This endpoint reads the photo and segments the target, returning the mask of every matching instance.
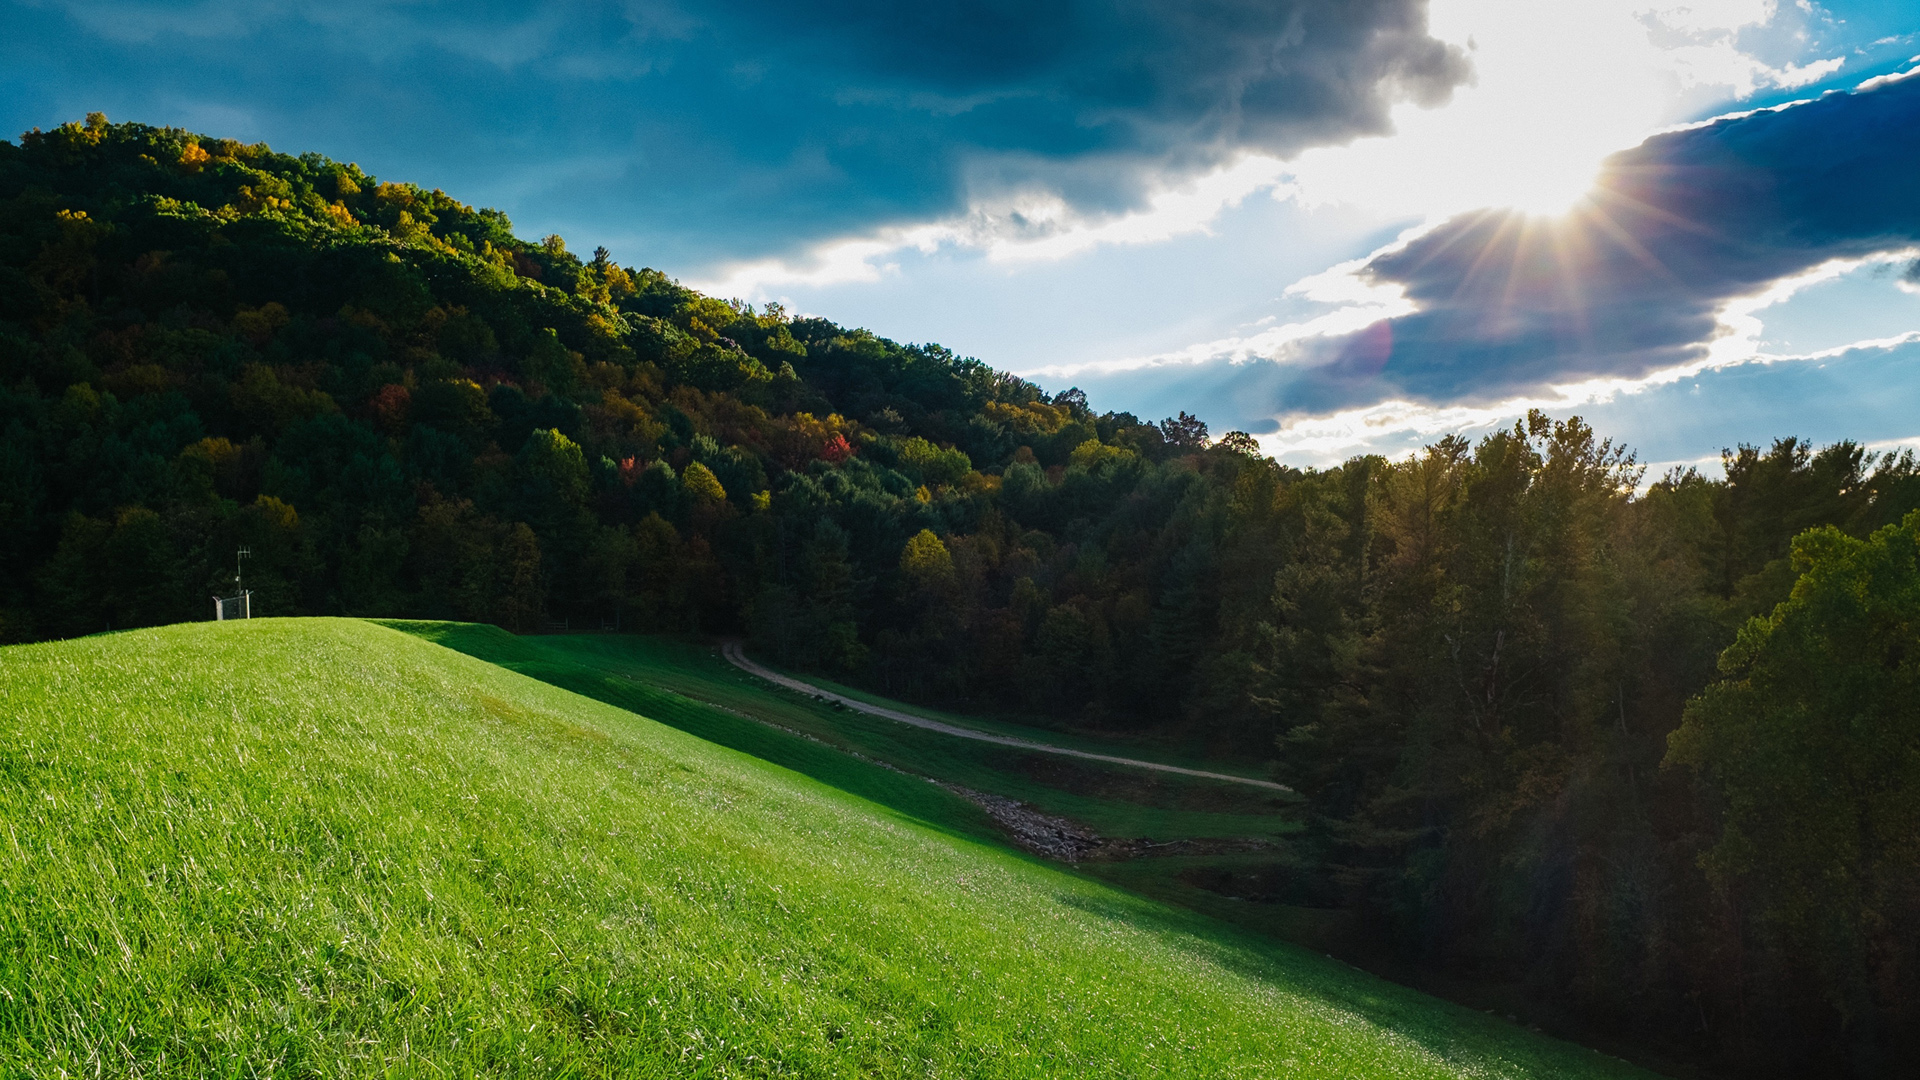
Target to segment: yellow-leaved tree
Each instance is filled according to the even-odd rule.
[[[725,502],[727,493],[716,475],[706,466],[696,461],[688,464],[681,475],[683,485],[696,507],[711,506]]]
[[[899,563],[902,573],[916,585],[922,588],[939,588],[951,582],[954,575],[954,566],[951,554],[939,537],[929,529],[923,528],[906,543]]]

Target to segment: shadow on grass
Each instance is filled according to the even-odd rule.
[[[979,807],[925,780],[858,758],[831,746],[674,692],[558,658],[535,639],[520,638],[491,625],[383,619],[379,623],[549,684],[616,707],[797,772],[829,786],[876,803],[921,822],[970,839],[1000,842],[1000,832]]]
[[[983,842],[1016,858],[1068,874],[1087,884],[1084,889],[1061,889],[1058,902],[1117,925],[1191,941],[1219,963],[1288,994],[1317,999],[1352,1014],[1356,1021],[1393,1031],[1456,1065],[1484,1059],[1488,1042],[1500,1045],[1506,1057],[1534,1065],[1561,1058],[1565,1050],[1515,1025],[1384,980],[1314,950],[1287,943],[1214,912],[1192,910],[1181,903],[1221,897],[1170,897],[1166,882],[1125,881],[1129,875],[1060,867],[1008,848],[994,824],[978,807],[932,784],[829,745],[604,668],[572,661],[565,651],[485,625],[384,620],[381,624],[667,725],[789,769],[957,837]],[[748,705],[740,689],[714,686],[729,698]],[[747,694],[776,693],[756,687]]]
[[[1655,1076],[1598,1050],[1567,1043],[1500,1018],[1384,979],[1333,957],[1225,922],[1209,914],[1128,891],[1087,893],[1061,890],[1053,897],[1057,903],[1114,924],[1188,940],[1215,963],[1285,993],[1298,995],[1350,1012],[1360,1021],[1397,1033],[1458,1068],[1486,1063],[1490,1046],[1502,1047],[1498,1056],[1537,1069],[1583,1051],[1628,1075]],[[1123,888],[1110,881],[1100,881],[1112,889]]]

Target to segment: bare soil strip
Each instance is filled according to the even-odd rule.
[[[722,647],[725,658],[740,669],[775,684],[813,697],[835,702],[854,710],[927,730],[967,739],[1012,747],[1033,752],[1046,753],[1245,785],[1271,790],[1292,793],[1292,789],[1276,782],[1085,751],[969,729],[898,710],[872,705],[775,672],[747,658],[739,643],[729,642]]]

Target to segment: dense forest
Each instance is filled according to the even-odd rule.
[[[1451,436],[1403,462],[1364,457],[1324,471],[1287,468],[1183,412],[1157,423],[1057,394],[948,351],[694,293],[658,272],[515,237],[506,216],[326,159],[94,116],[0,147],[0,640],[23,641],[209,617],[244,545],[255,613],[410,616],[490,621],[524,633],[562,627],[738,633],[769,658],[924,702],[1021,714],[1065,727],[1179,740],[1265,767],[1310,798],[1298,901],[1352,908],[1411,965],[1519,985],[1599,1032],[1747,1076],[1895,1075],[1920,1055],[1920,692],[1920,471],[1912,458],[1788,440],[1728,452],[1723,480],[1688,471],[1655,478],[1581,422],[1536,416],[1474,442]]]

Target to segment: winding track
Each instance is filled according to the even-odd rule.
[[[1292,794],[1293,789],[1275,782],[1084,751],[1005,736],[996,735],[945,723],[902,711],[877,706],[835,693],[773,671],[748,659],[739,643],[730,641],[723,646],[723,655],[733,665],[757,677],[808,696],[833,701],[860,712],[956,737],[1012,747],[1028,751],[1052,754],[1245,785]]]

